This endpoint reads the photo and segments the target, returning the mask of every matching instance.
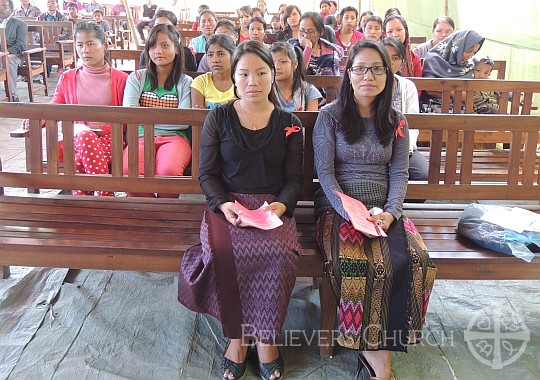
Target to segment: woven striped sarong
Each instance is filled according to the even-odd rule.
[[[344,347],[363,350],[377,350],[406,351],[407,344],[416,343],[419,339],[435,277],[436,269],[417,230],[410,220],[404,217],[393,222],[387,233],[388,238],[368,238],[355,229],[351,224],[332,209],[328,209],[319,215],[317,222],[317,236],[321,249],[329,261],[336,292],[339,302],[338,343]],[[369,207],[384,205],[363,202]]]

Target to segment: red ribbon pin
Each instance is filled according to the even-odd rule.
[[[287,127],[283,129],[286,131],[286,137],[293,133],[300,132],[301,130],[301,128],[299,126],[293,125],[291,127]]]
[[[403,130],[403,128],[405,125],[405,121],[403,120],[401,120],[396,130],[395,135],[396,139],[399,135],[401,137],[405,137]]]

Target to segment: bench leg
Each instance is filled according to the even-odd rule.
[[[337,324],[337,302],[328,276],[322,276],[322,285],[320,289],[321,318],[319,352],[321,357],[332,357],[333,351],[334,336],[333,332],[335,331]]]
[[[2,266],[1,268],[0,266],[2,277],[2,279],[7,279],[10,275],[10,267],[8,266]]]

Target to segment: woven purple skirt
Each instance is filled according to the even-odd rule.
[[[201,243],[188,249],[183,256],[179,276],[178,301],[191,310],[211,315],[221,321],[224,335],[232,339],[244,338],[257,340],[267,344],[276,344],[283,325],[291,293],[295,283],[300,247],[294,218],[282,217],[283,225],[275,229],[266,231],[250,227],[236,227],[227,222],[222,213],[215,213],[207,208],[203,216],[200,234]],[[231,200],[236,200],[249,209],[256,209],[266,201],[270,203],[275,200],[275,196],[266,194],[248,194],[230,193]]]

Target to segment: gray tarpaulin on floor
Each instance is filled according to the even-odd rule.
[[[176,302],[176,277],[172,274],[154,274],[84,270],[69,274],[54,304],[54,320],[39,308],[43,322],[17,359],[7,379],[220,379],[219,363],[224,343],[220,326],[213,318],[190,312]],[[455,281],[437,280],[432,297],[422,344],[409,348],[409,354],[394,354],[393,365],[399,379],[540,379],[540,298],[538,294],[540,281]],[[282,351],[286,364],[286,379],[345,379],[353,377],[356,364],[355,352],[338,347],[333,358],[321,359],[317,353],[316,340],[319,317],[318,290],[313,290],[309,282],[297,283],[289,308],[283,339],[286,344]],[[474,329],[472,325],[489,326],[494,311],[503,311],[503,325],[510,323],[509,314],[524,321],[529,334],[528,342],[521,341],[523,334],[511,342],[516,349],[525,343],[525,348],[513,363],[503,365],[502,369],[493,369],[493,350],[488,356],[489,347],[495,347],[494,340],[486,336],[485,344],[471,341],[473,350],[486,352],[488,363],[482,363],[478,353],[473,354],[466,341]],[[36,300],[47,299],[41,295],[47,293],[45,283],[30,278],[23,286],[40,296],[23,300],[20,308],[35,308]],[[24,333],[26,326],[12,325],[7,332],[2,326],[1,351],[19,344],[19,328]],[[258,378],[256,353],[250,356],[246,379]],[[503,360],[509,359],[507,343],[501,346]],[[64,280],[58,277],[57,287]]]
[[[21,268],[13,268],[13,275],[8,279],[0,281],[0,379],[6,379],[17,363],[25,347],[29,343],[47,315],[51,310],[50,305],[57,294],[68,271],[67,269]]]

